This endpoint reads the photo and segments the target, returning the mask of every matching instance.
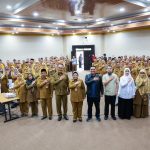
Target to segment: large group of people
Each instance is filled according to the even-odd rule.
[[[40,58],[36,60],[32,58],[28,59],[22,61],[14,59],[13,62],[7,60],[5,64],[1,59],[0,62],[0,73],[1,93],[15,92],[19,98],[19,104],[21,115],[22,117],[27,116],[31,107],[32,117],[38,116],[38,101],[41,100],[42,116],[42,120],[49,118],[50,121],[53,117],[53,110],[52,99],[55,93],[57,115],[58,113],[58,121],[60,121],[64,118],[66,120],[70,120],[67,114],[68,104],[68,96],[70,93],[70,100],[72,105],[73,121],[74,122],[78,121],[76,120],[82,121],[82,112],[83,102],[86,97],[88,106],[87,111],[87,121],[90,121],[92,118],[92,107],[94,103],[96,111],[95,116],[97,121],[101,121],[100,112],[100,99],[104,96],[105,103],[104,110],[104,119],[108,121],[109,115],[109,105],[111,105],[111,111],[110,113],[113,120],[116,120],[115,105],[118,100],[118,117],[121,119],[131,119],[132,115],[138,118],[148,117],[149,113],[149,101],[148,97],[150,92],[150,57],[144,55],[140,57],[136,56],[131,56],[109,57],[107,58],[105,54],[104,56],[100,57],[93,56],[92,65],[89,73],[85,77],[85,81],[79,77],[76,67],[77,63],[74,57],[71,61],[68,57],[52,57]],[[73,68],[72,79],[69,79],[68,74],[71,70],[70,68]],[[70,65],[72,61],[72,66]]]

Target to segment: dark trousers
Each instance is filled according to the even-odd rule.
[[[79,68],[83,67],[82,66],[82,62],[80,60],[79,62]]]
[[[93,98],[89,97],[87,98],[88,108],[88,118],[92,118],[92,109],[93,103],[95,105],[96,113],[95,114],[96,118],[99,118],[100,116],[100,98]]]
[[[118,102],[118,114],[119,118],[124,119],[130,119],[132,115],[133,111],[133,99],[124,99],[119,97]]]
[[[108,117],[109,113],[109,105],[111,105],[111,116],[114,117],[115,117],[115,106],[116,96],[109,96],[105,95],[105,106],[104,115]]]
[[[5,112],[5,108],[3,104],[0,104],[0,114],[6,113]]]

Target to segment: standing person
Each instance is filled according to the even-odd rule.
[[[52,80],[53,80],[52,82],[54,86],[56,98],[56,105],[58,117],[58,121],[61,121],[62,119],[62,114],[61,107],[63,104],[63,115],[65,120],[69,120],[68,116],[67,115],[68,103],[67,96],[69,93],[69,79],[67,74],[65,73],[64,72],[64,68],[63,64],[58,64],[58,68],[56,74],[54,75]]]
[[[83,80],[78,78],[78,74],[77,72],[73,72],[72,77],[73,75],[73,79],[71,81],[70,79],[69,85],[70,91],[71,89],[71,93],[70,97],[72,105],[73,113],[73,122],[76,122],[78,118],[81,123],[82,121],[82,109],[83,103],[85,96],[85,87],[83,81]]]
[[[104,59],[107,64],[107,57],[105,53],[104,52],[103,57]]]
[[[41,77],[39,77],[37,82],[37,86],[39,89],[40,93],[41,107],[42,107],[43,117],[40,119],[43,120],[47,118],[47,107],[48,109],[49,120],[52,120],[52,114],[53,112],[52,107],[52,103],[53,89],[50,78],[48,78],[46,69],[41,69]]]
[[[118,115],[120,119],[130,119],[133,112],[133,99],[135,95],[135,90],[136,90],[134,81],[131,75],[130,69],[129,68],[125,68],[124,71],[124,75],[120,78],[119,87],[118,94],[119,98],[118,103]]]
[[[80,54],[79,59],[79,68],[82,68],[82,61],[83,59],[82,54]]]
[[[37,116],[38,116],[38,101],[36,95],[37,97],[36,93],[37,95],[37,88],[36,81],[32,74],[30,72],[27,76],[26,82],[27,94],[27,99],[28,103],[31,107],[32,117]]]
[[[92,54],[90,62],[91,60],[92,62],[93,63],[96,58],[95,54]]]
[[[21,114],[22,117],[27,116],[28,116],[28,112],[29,110],[27,101],[26,97],[27,91],[25,85],[25,81],[22,74],[18,73],[16,81],[14,83],[14,88],[12,89],[15,89],[18,97],[19,97],[19,103]]]
[[[88,116],[87,121],[90,121],[92,118],[92,109],[93,103],[94,103],[96,110],[96,114],[95,114],[97,121],[101,121],[100,116],[100,98],[103,94],[103,90],[102,77],[98,74],[96,74],[96,69],[95,67],[91,67],[90,70],[91,73],[86,75],[85,80],[85,82],[87,86],[87,95],[88,111]]]
[[[75,56],[73,56],[72,61],[72,72],[77,70],[77,60]]]
[[[105,115],[104,119],[107,120],[108,120],[109,110],[109,103],[111,106],[111,116],[113,120],[116,120],[115,113],[115,106],[116,96],[118,92],[118,85],[119,83],[117,75],[113,73],[113,70],[111,66],[108,66],[107,69],[107,73],[104,75],[103,76],[104,93],[105,97],[105,106],[104,115]]]
[[[141,69],[139,73],[139,74],[136,79],[136,83],[137,89],[134,101],[133,102],[133,115],[137,118],[143,118],[148,117],[149,113],[149,103],[148,94],[150,91],[150,81],[146,73],[145,69]]]

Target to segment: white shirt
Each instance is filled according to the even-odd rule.
[[[133,78],[132,79],[130,82],[128,82],[130,78],[123,76],[120,78],[119,86],[118,95],[120,98],[126,99],[130,99],[134,97],[135,95],[136,88],[135,85]]]

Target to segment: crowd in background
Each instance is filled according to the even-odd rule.
[[[145,55],[141,56],[132,56],[106,57],[106,53],[101,57],[97,57],[93,54],[90,58],[91,64],[90,72],[85,78],[85,83],[87,87],[85,89],[84,81],[80,79],[77,71],[77,61],[79,61],[80,67],[82,58],[79,58],[79,60],[74,56],[71,60],[67,57],[50,57],[40,58],[37,60],[33,59],[19,60],[14,59],[11,63],[8,59],[5,64],[1,59],[0,62],[0,73],[1,89],[1,93],[5,93],[15,91],[20,100],[19,102],[21,114],[23,116],[27,116],[29,111],[29,105],[31,108],[33,117],[38,115],[38,100],[40,100],[43,114],[42,119],[49,117],[51,121],[53,114],[52,102],[53,94],[55,90],[57,112],[58,116],[58,121],[62,120],[62,117],[67,120],[70,118],[67,115],[67,95],[71,95],[70,97],[72,105],[73,113],[73,121],[76,122],[77,118],[82,122],[82,111],[83,101],[87,94],[88,110],[88,115],[87,122],[92,118],[92,107],[95,103],[96,113],[96,119],[100,122],[100,97],[104,95],[105,97],[105,109],[104,113],[105,117],[105,120],[107,120],[109,115],[109,105],[111,105],[111,117],[116,121],[115,112],[115,105],[116,97],[118,97],[118,114],[119,118],[124,119],[130,119],[133,113],[135,117],[148,117],[148,95],[150,86],[149,82],[150,72],[150,57]],[[73,74],[72,79],[69,79],[68,74],[66,74],[72,70]],[[63,106],[63,112],[62,114],[61,106]],[[13,83],[13,87],[8,83]]]

